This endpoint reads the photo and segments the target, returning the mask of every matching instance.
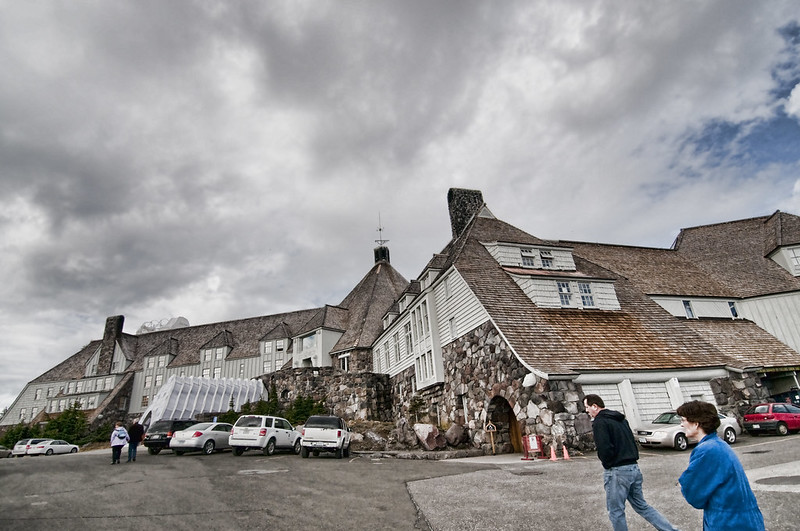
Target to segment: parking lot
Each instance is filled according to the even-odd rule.
[[[544,460],[522,461],[520,454],[437,461],[413,459],[380,458],[369,454],[338,460],[330,456],[304,459],[289,453],[267,457],[250,451],[237,458],[228,452],[211,455],[189,454],[178,457],[168,450],[155,456],[140,452],[136,463],[110,466],[110,449],[51,457],[31,457],[0,460],[0,529],[97,529],[149,527],[163,529],[433,529],[437,531],[472,529],[564,529],[587,530],[608,529],[602,484],[602,469],[594,454],[556,461]],[[797,529],[800,516],[800,434],[786,437],[742,437],[733,447],[745,466],[770,530]],[[646,450],[639,461],[645,477],[645,498],[684,530],[701,529],[701,513],[685,504],[675,483],[688,462],[689,452]],[[630,529],[652,529],[629,509]]]

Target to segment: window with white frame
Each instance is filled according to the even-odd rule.
[[[400,341],[399,332],[396,332],[393,336],[392,347],[393,345],[394,359],[397,364],[400,362]]]
[[[163,381],[163,374],[158,374],[156,375],[155,376],[155,387],[159,387],[162,385]]]
[[[34,399],[37,400],[39,400],[40,399],[42,394],[42,390],[41,388],[37,388],[35,391],[35,395]]]
[[[48,387],[47,390],[46,397],[49,398],[53,396],[53,389],[52,387]]]
[[[27,411],[26,408],[22,408],[20,409],[19,418],[20,420],[24,420],[26,416]]]
[[[316,334],[311,334],[302,338],[302,352],[310,351],[314,351],[316,347]]]
[[[109,390],[113,389],[113,378],[111,377],[107,377],[105,380],[105,389]]]
[[[456,332],[455,317],[451,317],[448,321],[449,331],[450,336],[451,340],[452,340],[456,338]]]
[[[423,301],[421,304],[422,324],[423,336],[427,336],[429,332],[429,328],[430,326],[429,321],[427,301]]]
[[[75,383],[73,382],[69,382],[67,385],[67,394],[73,394],[75,391]]]
[[[78,393],[82,393],[84,389],[84,381],[80,380],[76,382],[76,392]]]
[[[203,361],[206,362],[210,362],[212,358],[213,353],[213,349],[207,349],[205,350],[204,351],[204,356]]]
[[[264,344],[264,355],[270,357],[273,351],[273,345],[271,341],[265,341]]]
[[[202,369],[202,377],[206,378],[210,377],[210,368],[208,367]]]
[[[266,373],[271,372],[271,370],[270,361],[264,361],[263,364],[263,372]]]
[[[553,268],[553,256],[552,251],[546,250],[542,250],[540,253],[543,268]]]
[[[150,388],[152,385],[152,375],[146,375],[145,377],[144,384],[144,388]]]
[[[280,352],[284,351],[284,340],[277,340],[275,343],[275,345],[276,351]]]
[[[159,356],[157,365],[159,368],[167,366],[166,365],[166,356]]]
[[[224,357],[225,348],[223,347],[217,347],[215,350],[215,359],[218,360],[222,360]]]
[[[88,398],[87,405],[88,409],[94,409],[96,406],[96,401],[97,397],[95,396],[91,396]]]
[[[349,372],[349,362],[350,354],[348,353],[349,354],[344,354],[339,356],[338,358],[339,364],[339,368],[345,372]]]
[[[245,369],[245,365],[244,363],[240,363],[239,370],[239,378],[243,378],[244,377]]]
[[[66,399],[60,399],[58,405],[58,410],[59,412],[64,411],[64,410],[66,407]]]
[[[690,319],[695,318],[695,314],[692,307],[691,302],[688,300],[684,300],[682,301],[686,315],[686,317]]]
[[[405,338],[406,346],[406,355],[409,356],[413,353],[413,340],[411,326],[411,322],[405,324],[404,329]]]
[[[571,306],[572,302],[572,295],[570,287],[569,282],[563,281],[558,281],[557,283],[561,306]]]
[[[788,250],[789,259],[795,268],[800,268],[800,248],[794,248]]]
[[[147,358],[146,367],[146,368],[150,369],[154,368],[155,364],[155,358],[151,356]]]
[[[595,305],[590,283],[586,282],[578,282],[579,293],[581,298],[581,302],[583,307],[594,307]]]
[[[388,342],[384,343],[383,350],[385,362],[384,366],[387,371],[390,366],[390,351]]]
[[[39,408],[37,407],[32,407],[31,414],[31,418],[34,419],[37,415],[39,411]]]
[[[147,407],[149,404],[149,399],[148,395],[143,395],[141,401],[141,407]]]
[[[217,379],[220,378],[221,374],[221,367],[217,366],[219,367],[214,367],[213,378]]]
[[[523,267],[529,267],[531,268],[536,267],[536,263],[535,258],[536,252],[532,249],[524,248],[520,249],[521,261]]]

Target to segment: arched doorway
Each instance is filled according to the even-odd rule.
[[[500,396],[496,396],[490,401],[487,413],[487,418],[496,426],[495,439],[495,447],[497,453],[522,453],[522,444],[520,427],[512,408],[507,400]]]

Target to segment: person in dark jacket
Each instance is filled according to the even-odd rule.
[[[694,507],[703,510],[703,531],[735,530],[740,531],[764,531],[765,526],[762,514],[741,463],[728,444],[718,437],[716,431],[720,424],[717,410],[713,404],[699,401],[691,401],[683,404],[676,411],[682,418],[681,423],[688,437],[699,438],[699,442],[692,452],[688,467],[679,478],[682,493],[688,503]]]
[[[672,531],[677,530],[661,513],[647,503],[643,496],[642,487],[643,477],[637,463],[639,454],[630,426],[622,413],[606,409],[602,398],[594,393],[584,397],[585,412],[593,419],[592,428],[598,456],[604,468],[604,484],[608,514],[614,531],[624,531],[628,529],[625,514],[625,502],[628,501],[635,511],[657,529],[661,531]]]
[[[128,457],[127,462],[136,461],[137,447],[142,440],[144,435],[144,427],[139,423],[137,417],[129,428],[128,433],[130,440],[128,444]]]

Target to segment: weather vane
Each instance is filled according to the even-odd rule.
[[[379,222],[377,231],[379,234],[379,239],[375,240],[376,244],[377,242],[379,246],[383,246],[390,240],[386,239],[382,239],[382,232],[383,228],[381,224],[380,211],[379,213]]]

